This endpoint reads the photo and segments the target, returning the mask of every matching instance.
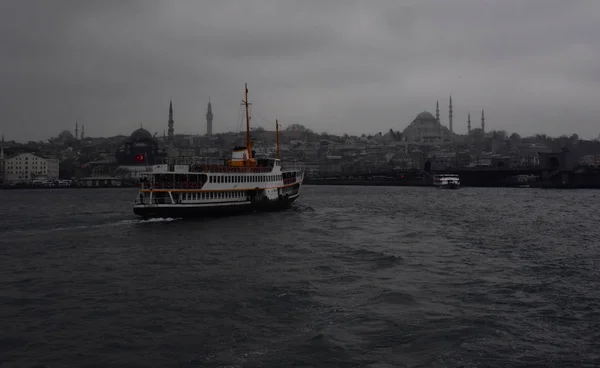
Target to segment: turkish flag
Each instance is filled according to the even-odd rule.
[[[138,162],[142,162],[145,161],[145,155],[143,154],[138,154],[135,156],[135,160]]]

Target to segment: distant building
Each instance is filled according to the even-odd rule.
[[[121,166],[141,166],[154,165],[158,156],[160,156],[159,144],[153,137],[150,132],[142,128],[139,128],[132,133],[131,136],[122,141],[115,155],[116,162]]]
[[[35,155],[31,153],[23,153],[5,160],[4,167],[4,178],[6,182],[21,182],[39,180],[54,180],[58,179],[59,173],[59,161],[55,159],[46,159]]]
[[[126,177],[137,178],[143,173],[147,171],[149,167],[157,163],[157,160],[164,156],[164,152],[159,148],[159,144],[153,137],[150,132],[140,127],[132,133],[131,136],[122,141],[115,154],[115,158],[119,169],[123,173],[127,172]]]
[[[402,133],[402,136],[409,142],[420,142],[424,143],[440,141],[445,137],[449,136],[450,133],[447,127],[442,126],[438,118],[429,112],[425,111],[418,114],[416,118],[406,127]]]

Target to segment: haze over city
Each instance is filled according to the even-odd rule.
[[[173,100],[176,133],[205,134],[205,112],[209,97],[213,106],[215,132],[238,131],[240,106],[245,81],[249,86],[255,125],[267,128],[277,118],[285,125],[300,124],[319,132],[360,134],[404,129],[421,110],[434,111],[436,100],[440,101],[442,124],[447,125],[448,96],[453,95],[455,132],[465,134],[468,111],[475,117],[485,108],[487,127],[526,135],[544,133],[555,136],[575,133],[586,139],[598,137],[598,92],[600,47],[596,39],[600,31],[600,2],[544,0],[450,1],[445,0],[415,1],[228,1],[115,1],[21,0],[0,2],[0,41],[3,46],[0,104],[5,122],[0,130],[8,139],[20,141],[47,139],[65,129],[73,129],[76,121],[85,126],[87,136],[126,135],[140,126],[161,135],[166,126],[169,100]]]

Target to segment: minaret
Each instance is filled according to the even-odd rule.
[[[439,125],[440,123],[439,106],[439,100],[437,100],[436,103],[436,120]]]
[[[481,119],[481,128],[483,133],[485,133],[485,122],[484,111],[482,108]]]
[[[468,131],[468,135],[470,135],[471,131],[471,124],[470,111],[468,114],[468,120],[467,124],[468,123],[467,127]]]
[[[75,133],[75,139],[78,139],[79,136],[78,123],[76,120]]]
[[[210,100],[210,98],[209,98],[207,110],[206,115],[206,134],[208,135],[212,135],[213,128],[212,124],[213,118],[212,108]]]
[[[450,94],[449,105],[449,129],[450,133],[453,133],[453,114],[452,99]]]
[[[172,101],[170,101],[169,111],[168,130],[168,140],[171,145],[173,143],[174,127],[173,112]]]
[[[81,132],[81,136],[80,138],[83,142],[84,136],[84,126],[82,123]]]

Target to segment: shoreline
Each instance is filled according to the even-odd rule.
[[[122,185],[120,186],[93,186],[95,187],[89,186],[0,186],[0,190],[13,190],[34,189],[92,189],[107,189],[130,188],[137,188],[137,185]]]

